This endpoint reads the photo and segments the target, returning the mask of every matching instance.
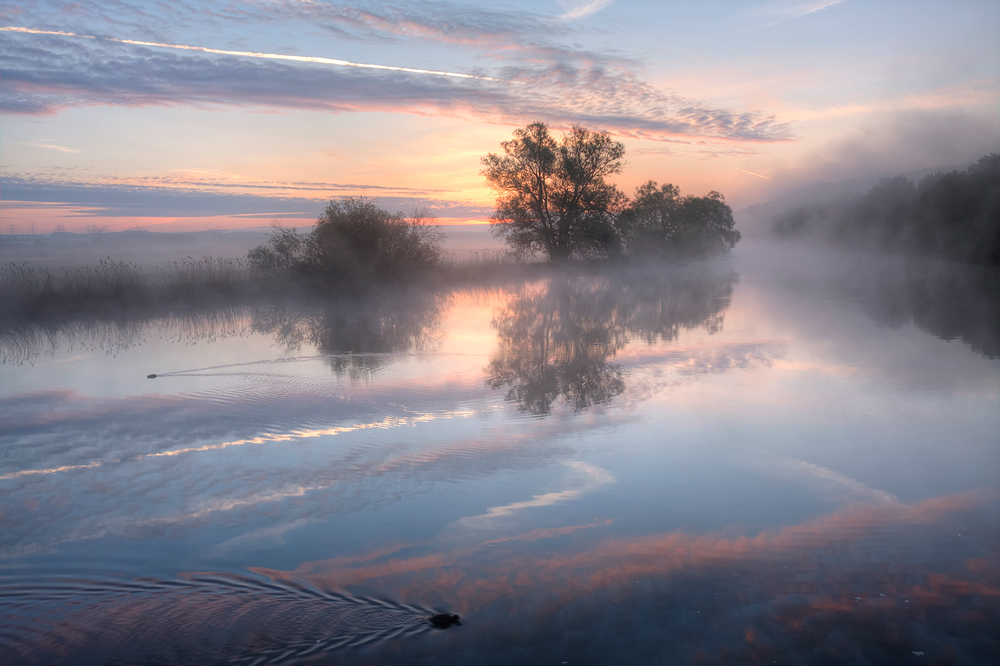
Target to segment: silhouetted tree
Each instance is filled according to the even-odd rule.
[[[428,224],[426,212],[418,211],[410,219],[400,212],[393,214],[378,207],[374,201],[365,197],[345,197],[336,201],[330,201],[311,233],[300,235],[294,230],[278,227],[266,244],[253,249],[247,254],[251,266],[266,274],[293,272],[329,278],[359,280],[378,280],[404,277],[436,266],[440,259],[440,236],[435,226]]]
[[[504,155],[490,153],[482,159],[487,184],[497,195],[496,208],[491,220],[493,234],[503,238],[513,249],[523,253],[542,251],[553,262],[562,262],[572,258],[612,254],[621,248],[622,238],[616,226],[616,214],[624,205],[626,198],[615,186],[605,181],[608,176],[620,173],[624,165],[624,145],[611,139],[610,135],[575,126],[558,141],[551,136],[545,122],[536,122],[514,131],[514,138],[501,144]]]
[[[882,179],[863,197],[841,213],[844,203],[834,203],[821,207],[795,209],[776,216],[772,224],[772,234],[785,237],[817,234],[847,245],[891,251],[934,255],[956,261],[1000,265],[1000,156],[994,153],[983,157],[966,170],[930,174],[916,184],[902,176]]]
[[[736,229],[732,211],[720,193],[713,191],[704,197],[681,196],[678,188],[670,183],[660,186],[654,181],[648,181],[636,190],[635,196],[621,216],[620,227],[625,235],[628,252],[634,255],[706,256],[731,250],[742,236]]]
[[[436,227],[426,224],[426,212],[419,211],[408,219],[400,212],[392,214],[378,207],[373,200],[363,197],[356,198],[346,197],[338,201],[331,201],[318,220],[313,236],[317,262],[322,269],[364,277],[389,276],[396,277],[435,266],[440,259],[439,236]]]
[[[909,245],[918,251],[939,254],[955,260],[1000,265],[1000,155],[994,153],[981,158],[964,172],[957,171],[925,177],[916,188],[916,195],[912,206],[913,230]]]
[[[884,248],[891,246],[896,238],[910,221],[911,208],[916,192],[913,182],[902,176],[891,178],[882,178],[860,202],[850,209],[841,220],[836,232],[840,238],[853,242]]]
[[[771,228],[771,233],[775,236],[782,238],[802,237],[808,235],[821,234],[828,230],[823,227],[832,219],[836,219],[831,206],[820,204],[813,204],[800,206],[781,212],[772,219]]]
[[[274,230],[270,235],[266,244],[255,247],[248,252],[247,259],[250,265],[259,272],[271,276],[282,274],[297,269],[301,269],[308,265],[311,260],[311,236],[300,235],[296,229],[286,228],[274,223]]]

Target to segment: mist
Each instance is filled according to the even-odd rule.
[[[25,233],[0,235],[0,263],[14,263],[30,267],[57,269],[95,266],[102,258],[123,261],[148,269],[188,257],[198,260],[210,257],[223,259],[244,258],[249,250],[265,242],[273,229],[265,226],[251,229],[235,230],[208,230],[201,232],[110,231],[98,230],[87,233]],[[487,225],[447,225],[441,227],[444,252],[463,258],[476,251],[495,251],[503,247],[491,234]]]
[[[812,649],[834,656],[864,648],[890,654],[902,644],[943,652],[967,638],[968,620],[924,621],[927,603],[900,577],[882,575],[880,563],[921,554],[908,575],[922,580],[946,572],[968,586],[989,584],[981,569],[955,574],[953,558],[974,559],[995,540],[995,495],[968,493],[993,484],[1000,348],[995,271],[932,261],[791,244],[744,242],[729,257],[665,264],[572,264],[525,276],[505,272],[483,283],[386,284],[363,292],[276,294],[160,306],[65,310],[61,316],[3,318],[0,442],[7,456],[0,488],[5,506],[35,506],[35,510],[6,513],[0,551],[8,562],[37,561],[39,551],[56,566],[94,555],[107,563],[125,544],[158,574],[122,591],[117,581],[92,572],[70,592],[45,582],[52,594],[87,594],[49,633],[81,654],[151,658],[170,654],[162,632],[199,637],[208,625],[184,601],[240,610],[223,646],[211,632],[186,649],[209,661],[221,654],[281,657],[292,663],[318,653],[354,662],[366,635],[384,631],[386,644],[458,664],[494,634],[511,630],[504,599],[520,598],[516,626],[549,627],[531,635],[531,652],[557,651],[562,631],[597,633],[592,650],[610,659],[621,650],[605,614],[638,632],[650,615],[673,627],[662,594],[705,611],[687,619],[682,650],[740,650],[735,634],[720,645],[715,620],[770,632],[772,655],[795,654],[802,638],[770,617],[787,612],[791,589],[825,635],[848,622],[841,614],[808,610],[833,594],[865,606],[864,623],[892,622],[903,638],[872,639],[852,628],[834,645],[817,637]],[[22,603],[16,617],[3,605],[8,647],[29,659],[52,660],[53,650],[28,629]],[[441,654],[425,618],[444,611],[462,614],[462,626],[449,628],[458,655]],[[627,581],[584,573],[617,571],[622,552],[650,552]],[[139,641],[88,631],[121,611]],[[20,595],[38,588],[38,579],[26,574],[5,583]],[[505,576],[514,590],[480,589],[479,575]],[[625,617],[606,609],[595,618],[594,599],[627,605]],[[751,577],[764,561],[782,564],[765,579]],[[975,624],[977,649],[992,649],[982,626]],[[822,583],[803,584],[804,570],[822,570]],[[264,621],[274,636],[263,644],[254,636]],[[652,637],[639,650],[652,655],[663,647]],[[172,573],[178,558],[198,579]],[[437,566],[462,576],[435,582]],[[930,505],[946,512],[926,528]],[[525,657],[498,647],[506,664]],[[554,561],[562,574],[546,584]],[[570,611],[552,618],[554,602]]]
[[[37,1],[7,10],[2,31],[3,231],[0,235],[0,664],[518,664],[1000,664],[1000,133],[996,2],[906,2],[633,3],[581,0],[482,6],[458,2],[102,3]]]
[[[966,170],[985,155],[1000,152],[1000,124],[993,114],[980,115],[959,111],[924,111],[891,114],[830,141],[820,148],[792,162],[775,162],[768,170],[776,184],[761,190],[757,197],[762,200],[738,212],[741,230],[751,237],[762,238],[771,236],[775,217],[799,210],[807,217],[821,218],[831,225],[857,203],[883,178],[903,177],[915,183],[935,174]]]

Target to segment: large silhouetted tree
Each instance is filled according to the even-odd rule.
[[[543,251],[552,262],[561,262],[575,257],[602,256],[613,253],[622,247],[622,236],[616,225],[616,213],[625,205],[626,195],[604,179],[620,172],[624,166],[624,145],[602,132],[594,132],[576,125],[559,140],[552,137],[545,122],[536,122],[514,131],[514,139],[502,142],[503,154],[490,154],[482,159],[484,177],[497,197],[495,212],[492,217],[492,230],[518,252]]]

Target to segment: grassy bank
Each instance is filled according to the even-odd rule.
[[[53,270],[12,263],[0,265],[0,310],[8,321],[56,318],[123,309],[164,311],[196,306],[257,301],[280,301],[302,296],[358,294],[390,288],[398,284],[415,284],[434,289],[442,289],[481,284],[485,285],[540,277],[552,270],[548,265],[519,259],[506,252],[485,250],[460,257],[444,257],[436,267],[412,275],[406,280],[323,280],[320,276],[299,274],[295,271],[261,272],[244,259],[222,258],[185,259],[145,269],[133,263],[106,258],[95,266]]]
[[[138,308],[219,300],[262,293],[263,284],[243,259],[185,259],[145,270],[132,263],[106,258],[96,266],[71,269],[52,270],[10,263],[0,267],[0,307],[6,317],[30,318],[111,308]]]

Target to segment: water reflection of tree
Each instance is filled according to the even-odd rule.
[[[943,340],[960,339],[978,353],[989,358],[1000,357],[1000,282],[1000,271],[994,268],[956,265],[929,261],[892,261],[887,259],[877,266],[858,266],[842,284],[843,289],[862,304],[865,314],[877,324],[897,328],[911,322],[921,329]]]
[[[551,412],[554,403],[562,398],[577,411],[612,400],[625,389],[625,373],[620,365],[609,360],[633,337],[651,343],[676,339],[681,330],[702,327],[712,333],[719,331],[737,276],[731,270],[710,266],[696,266],[668,270],[653,268],[627,270],[597,277],[556,277],[542,285],[525,286],[495,313],[493,324],[500,343],[486,370],[486,383],[494,389],[507,388],[507,399],[516,403],[519,410],[542,416]]]
[[[290,350],[298,350],[305,344],[328,356],[330,368],[339,376],[345,375],[355,379],[367,379],[390,362],[388,355],[425,348],[433,342],[440,314],[447,297],[417,290],[404,290],[366,298],[311,300],[279,305],[264,303],[226,307],[194,308],[169,314],[124,309],[96,316],[26,321],[5,320],[0,327],[0,346],[3,364],[20,365],[60,350],[100,352],[113,356],[148,343],[152,339],[164,339],[183,344],[247,337],[256,333],[272,336],[276,343]]]
[[[326,355],[328,364],[337,376],[345,375],[354,380],[367,380],[392,361],[390,355],[427,348],[434,342],[445,297],[424,291],[415,290],[394,293],[363,300],[340,301],[306,307],[272,306],[254,309],[252,319],[253,331],[273,336],[276,342],[290,349],[298,349],[304,344],[315,346],[320,353]]]
[[[74,315],[63,319],[47,318],[28,321],[9,318],[0,324],[0,357],[4,365],[20,365],[32,363],[41,356],[54,354],[58,351],[100,352],[113,357],[134,348],[140,347],[153,338],[188,344],[200,341],[206,342],[250,335],[246,322],[251,309],[245,305],[225,308],[216,307],[185,310],[165,315],[139,311],[119,310],[92,316]]]

